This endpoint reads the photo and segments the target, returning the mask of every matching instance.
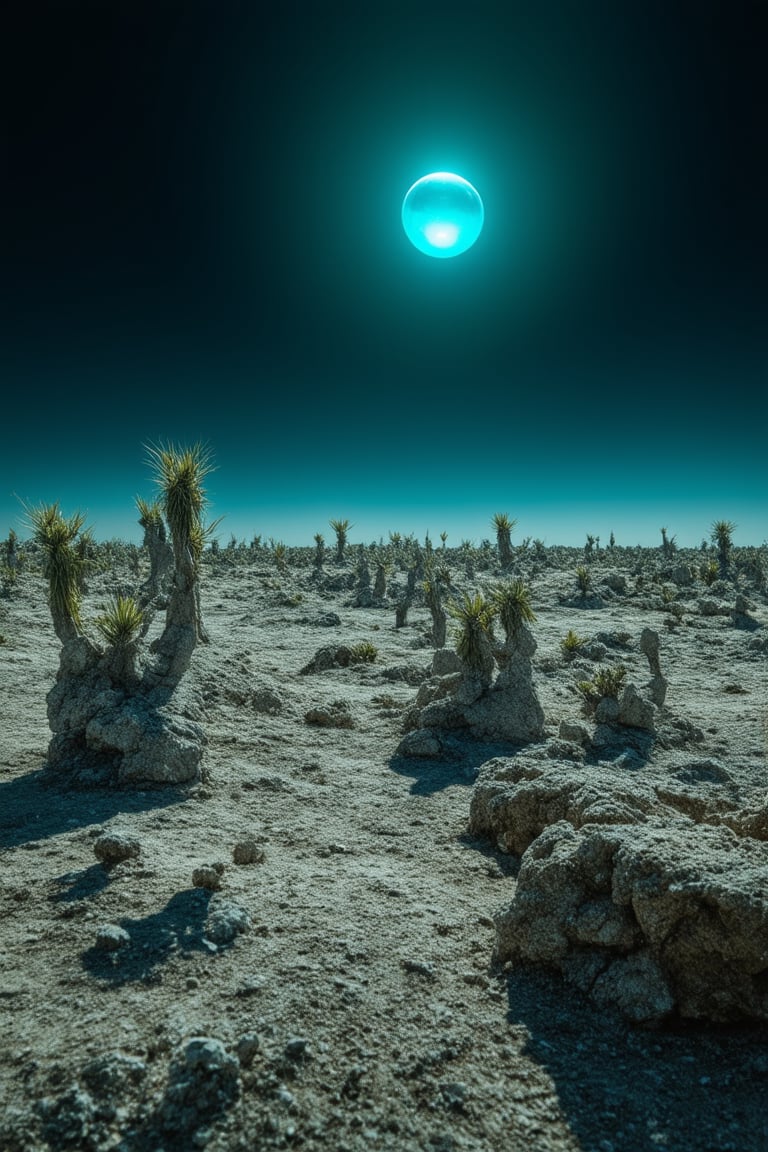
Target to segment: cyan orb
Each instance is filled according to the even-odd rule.
[[[425,176],[414,183],[405,196],[402,207],[402,221],[405,232],[412,244],[420,251],[430,256],[441,258],[453,257],[464,252],[474,244],[482,230],[484,219],[484,208],[478,192],[468,181],[453,173],[437,172]]]

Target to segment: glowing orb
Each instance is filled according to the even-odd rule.
[[[441,258],[453,257],[466,251],[475,243],[483,227],[484,210],[481,198],[475,188],[460,176],[446,172],[437,172],[425,176],[414,183],[405,196],[402,208],[403,227],[411,243],[420,251],[430,256]]]

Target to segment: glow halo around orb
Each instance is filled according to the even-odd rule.
[[[453,257],[466,251],[475,243],[483,227],[484,217],[483,203],[476,189],[464,178],[450,172],[436,172],[424,176],[414,183],[405,195],[402,207],[402,221],[405,232],[412,244],[424,254],[438,258]]]

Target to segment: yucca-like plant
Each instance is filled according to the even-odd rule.
[[[286,554],[287,550],[284,542],[280,541],[275,543],[273,555],[279,572],[286,572]]]
[[[468,671],[480,675],[485,681],[490,682],[493,666],[492,644],[493,634],[494,607],[485,600],[480,592],[471,597],[465,593],[461,601],[449,605],[448,610],[456,622],[455,632],[457,653]]]
[[[188,449],[171,445],[148,446],[150,463],[155,473],[155,480],[160,490],[160,504],[171,532],[171,540],[177,565],[183,565],[187,554],[196,574],[202,554],[205,538],[214,530],[214,523],[204,528],[203,521],[204,511],[208,503],[203,483],[213,467],[209,449],[199,442]]]
[[[348,519],[341,520],[335,519],[330,519],[329,524],[336,535],[336,558],[337,562],[342,562],[347,541],[347,534],[352,525]]]
[[[349,648],[350,654],[349,659],[351,664],[368,663],[374,663],[378,654],[378,650],[374,644],[369,641],[363,641]]]
[[[139,496],[135,498],[136,507],[139,513],[139,518],[138,522],[145,531],[153,530],[164,537],[165,533],[165,526],[161,507],[158,501],[148,501]]]
[[[517,579],[501,585],[493,589],[491,596],[491,604],[502,625],[508,643],[513,641],[521,625],[533,623],[537,620],[531,604],[531,589],[521,580]]]
[[[144,621],[144,612],[133,597],[124,597],[119,595],[112,600],[105,613],[96,619],[95,624],[100,633],[109,645],[116,647],[124,647],[130,644],[139,637]]]
[[[575,570],[575,573],[578,587],[582,595],[586,596],[591,589],[592,585],[591,575],[588,568],[584,565],[578,565]]]
[[[703,563],[700,568],[700,574],[702,579],[707,586],[711,586],[720,576],[720,566],[716,560],[712,559]]]
[[[586,642],[584,638],[578,635],[573,629],[569,629],[565,636],[560,642],[560,646],[564,656],[568,659],[573,658],[583,646]]]
[[[510,565],[512,560],[511,541],[511,534],[517,522],[516,518],[512,519],[505,513],[496,513],[492,519],[492,525],[496,531],[497,543],[501,564],[505,568]]]
[[[444,531],[440,533],[441,547],[445,551],[448,534]]]
[[[85,515],[78,512],[67,518],[61,514],[58,502],[51,505],[43,505],[27,509],[27,518],[35,540],[42,547],[44,558],[44,574],[49,584],[49,602],[55,630],[60,639],[66,640],[82,632],[81,604],[83,573],[83,561],[75,549],[75,544],[85,522]]]
[[[732,545],[732,537],[737,525],[730,521],[720,520],[713,523],[711,527],[711,540],[717,546],[718,552],[719,574],[723,579],[727,576]]]

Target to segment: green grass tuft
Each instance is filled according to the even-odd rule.
[[[369,641],[363,641],[350,648],[350,664],[367,663],[374,663],[378,655],[378,650],[374,644]]]
[[[527,624],[536,622],[536,617],[531,605],[531,590],[522,580],[516,579],[493,588],[491,596],[491,604],[504,629],[507,640],[511,640],[521,624]]]
[[[104,614],[96,619],[95,623],[97,628],[109,645],[116,647],[121,647],[130,644],[139,636],[144,620],[144,613],[132,597],[117,596],[110,604]]]

